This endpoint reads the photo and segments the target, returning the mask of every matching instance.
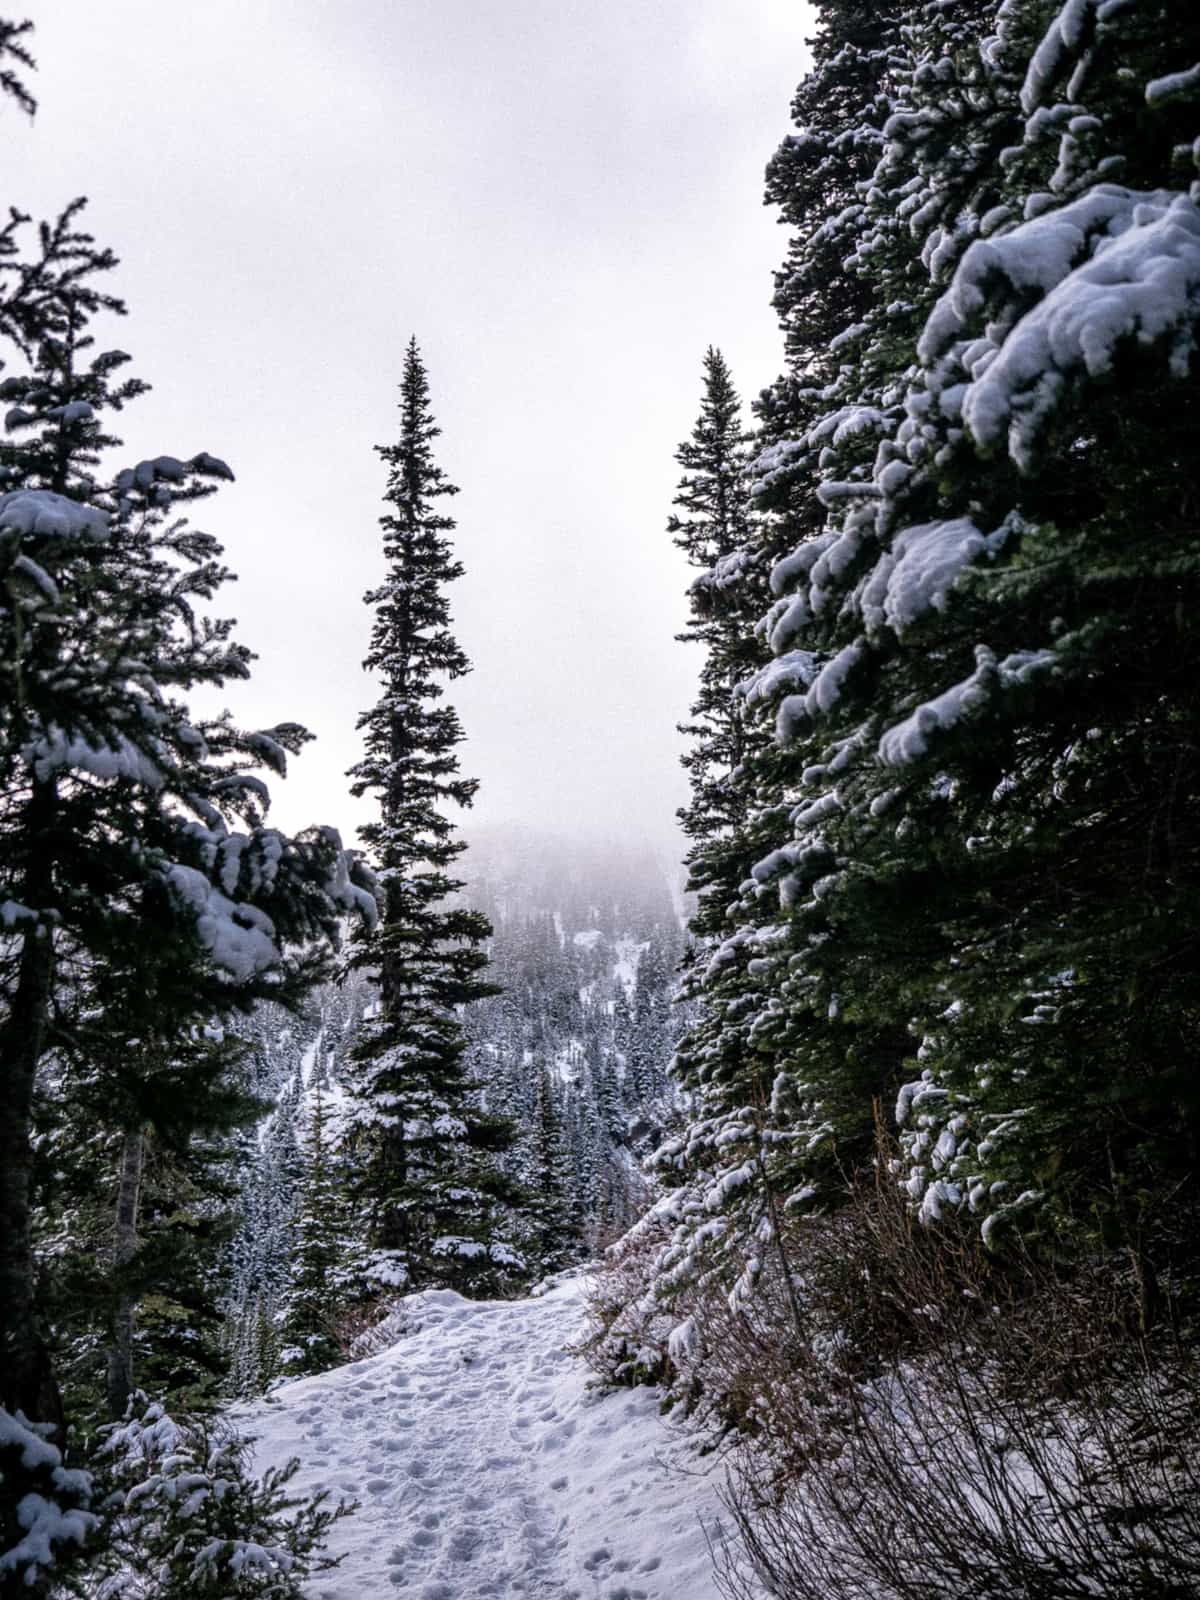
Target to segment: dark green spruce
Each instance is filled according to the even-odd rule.
[[[485,1112],[465,1065],[461,1008],[495,991],[486,978],[488,919],[454,900],[462,886],[452,867],[464,848],[450,812],[471,805],[478,781],[461,776],[457,751],[464,735],[455,709],[444,700],[445,685],[469,671],[468,660],[452,634],[447,588],[463,571],[449,540],[455,524],[439,508],[456,491],[434,458],[433,444],[440,432],[432,416],[426,370],[414,339],[407,350],[401,387],[399,440],[378,450],[388,470],[382,527],[386,577],[365,597],[375,616],[365,668],[381,680],[382,696],[360,719],[366,753],[351,771],[352,793],[374,799],[379,815],[362,832],[382,884],[382,915],[376,931],[357,945],[353,962],[378,978],[378,1013],[365,1023],[356,1056],[356,1099],[350,1140],[358,1168],[357,1188],[372,1250],[371,1275],[380,1286],[444,1284],[487,1292],[520,1266],[498,1231],[499,1208],[508,1188],[493,1158],[512,1140],[509,1122]]]

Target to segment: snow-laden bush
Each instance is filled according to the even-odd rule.
[[[191,1416],[175,1418],[140,1394],[133,1398],[125,1419],[104,1429],[96,1463],[107,1523],[102,1577],[95,1600],[300,1600],[305,1578],[337,1564],[320,1552],[329,1527],[350,1509],[344,1503],[329,1509],[324,1492],[310,1498],[289,1493],[288,1486],[299,1466],[295,1459],[256,1478],[250,1470],[250,1442],[223,1419]]]
[[[70,1569],[94,1537],[100,1520],[91,1509],[94,1496],[92,1478],[86,1471],[64,1466],[62,1452],[48,1437],[52,1430],[46,1425],[30,1424],[21,1412],[13,1414],[0,1407],[0,1483],[9,1483],[17,1491],[0,1501],[5,1514],[0,1525],[0,1592],[8,1594],[10,1585],[31,1596],[44,1593],[46,1584]]]

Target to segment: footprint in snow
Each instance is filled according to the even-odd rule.
[[[449,1554],[451,1559],[457,1562],[468,1562],[473,1559],[481,1539],[479,1530],[472,1528],[464,1528],[455,1533],[449,1544]]]

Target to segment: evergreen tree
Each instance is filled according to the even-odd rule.
[[[295,1226],[291,1274],[281,1332],[283,1343],[282,1370],[289,1378],[322,1371],[338,1363],[341,1353],[336,1324],[345,1291],[342,1272],[346,1265],[346,1229],[343,1175],[336,1170],[320,1078],[313,1085],[298,1215]]]
[[[338,1564],[320,1553],[330,1526],[350,1510],[343,1501],[335,1510],[325,1507],[326,1492],[304,1499],[288,1486],[300,1466],[296,1459],[255,1479],[248,1470],[252,1444],[223,1420],[169,1413],[140,1394],[133,1398],[125,1418],[103,1430],[97,1455],[106,1516],[99,1595],[105,1600],[119,1596],[134,1600],[301,1600],[305,1580]]]
[[[464,848],[446,808],[470,806],[478,783],[460,775],[457,748],[463,736],[456,711],[444,702],[444,682],[466,674],[470,664],[451,633],[447,586],[463,573],[448,540],[455,524],[438,510],[439,501],[457,492],[433,458],[433,442],[440,432],[432,417],[426,371],[414,339],[408,347],[402,380],[400,441],[377,449],[387,465],[386,513],[381,519],[387,571],[383,584],[365,597],[376,614],[365,667],[382,679],[382,697],[360,720],[367,751],[351,773],[353,794],[376,799],[380,815],[362,832],[379,868],[384,900],[379,928],[356,949],[355,965],[378,975],[379,1013],[364,1024],[357,1060],[357,1103],[352,1139],[358,1165],[358,1187],[374,1252],[372,1275],[385,1285],[445,1282],[461,1288],[490,1285],[513,1264],[511,1252],[496,1234],[497,1206],[505,1187],[493,1157],[512,1140],[508,1122],[484,1112],[465,1068],[461,1007],[494,991],[486,979],[488,924],[483,915],[448,901],[462,886],[450,870]]]
[[[111,949],[90,960],[72,1037],[41,1070],[35,1122],[38,1132],[35,1235],[45,1287],[45,1313],[53,1323],[75,1410],[87,1409],[100,1384],[102,1362],[109,1417],[122,1416],[134,1385],[192,1406],[211,1396],[225,1365],[220,1347],[217,1279],[231,1228],[234,1187],[234,1130],[260,1115],[264,1106],[242,1086],[240,1043],[213,1024],[187,1023],[192,975],[181,969],[170,988],[157,981],[162,969],[140,953],[122,976]]]
[[[749,795],[736,779],[754,743],[738,687],[763,660],[762,644],[753,635],[753,623],[765,607],[765,574],[751,509],[747,476],[751,436],[741,424],[741,404],[722,354],[710,346],[704,360],[704,390],[701,411],[690,440],[682,443],[675,458],[685,470],[674,502],[683,515],[670,517],[667,531],[698,573],[690,592],[692,618],[680,641],[700,643],[704,651],[699,688],[689,722],[680,729],[690,741],[681,761],[691,780],[692,797],[680,815],[685,832],[692,841],[690,887],[703,897],[710,883],[722,880],[719,845],[745,820]]]
[[[740,647],[742,668],[733,699],[749,750],[726,783],[737,799],[737,809],[722,819],[698,788],[692,811],[716,824],[692,854],[692,876],[701,891],[685,988],[697,1013],[679,1045],[676,1070],[694,1098],[690,1124],[655,1157],[665,1180],[678,1186],[675,1233],[659,1264],[658,1287],[668,1297],[696,1277],[716,1272],[729,1286],[748,1283],[768,1247],[779,1246],[777,1220],[785,1204],[809,1205],[820,1191],[818,1173],[841,1184],[843,1133],[821,1075],[840,1083],[848,1046],[864,1064],[876,1061],[890,1020],[849,1030],[834,995],[812,993],[806,973],[794,963],[793,911],[805,884],[820,883],[835,862],[817,827],[795,843],[805,812],[805,769],[828,755],[806,734],[805,700],[817,661],[811,652],[788,648],[808,615],[787,590],[792,572],[818,561],[825,510],[813,483],[828,474],[834,446],[870,459],[885,397],[864,391],[865,352],[904,321],[910,290],[887,290],[860,237],[875,167],[888,146],[884,130],[895,110],[895,82],[908,60],[896,7],[826,0],[818,6],[812,72],[799,87],[792,108],[796,126],[769,166],[767,195],[795,231],[774,295],[787,343],[788,370],[757,403],[762,435],[749,474],[757,510],[746,553],[719,563],[693,589],[694,604],[721,606],[725,626],[707,631],[717,706],[724,663]],[[887,238],[903,269],[917,250]],[[863,1102],[851,1094],[855,1137]],[[774,739],[763,719],[774,713]]]
[[[522,1176],[530,1197],[523,1210],[527,1241],[524,1249],[532,1270],[541,1276],[553,1273],[579,1257],[583,1239],[569,1146],[554,1083],[544,1064],[536,1068],[536,1099]]]
[[[663,1093],[674,1044],[670,1004],[678,943],[665,929],[655,926],[640,953],[634,987],[630,1036],[625,1072],[625,1097],[632,1107],[647,1104]]]
[[[206,494],[230,469],[211,456],[155,457],[101,482],[95,472],[103,452],[119,445],[104,423],[145,388],[120,374],[128,358],[118,352],[92,353],[91,317],[124,309],[96,280],[115,263],[79,226],[79,203],[39,231],[32,256],[19,253],[21,218],[15,217],[0,267],[7,289],[0,326],[24,369],[0,383],[9,438],[0,448],[0,668],[8,685],[0,704],[0,903],[4,909],[0,972],[0,1403],[58,1431],[64,1415],[36,1304],[30,1206],[34,1164],[34,1095],[40,1072],[51,1066],[70,1096],[90,1017],[89,996],[108,1002],[102,971],[133,1015],[132,971],[146,974],[140,1019],[155,1046],[169,1030],[184,1036],[267,993],[286,993],[318,972],[345,911],[375,909],[369,895],[350,881],[347,861],[331,829],[289,838],[263,821],[267,789],[253,769],[262,762],[278,771],[307,736],[297,725],[243,734],[226,716],[197,723],[180,697],[191,689],[245,676],[251,654],[203,610],[227,576],[216,540],[171,516],[176,506]],[[5,1455],[2,1508],[6,1534],[23,1479]],[[160,1052],[152,1047],[146,1062],[122,1064],[129,1080],[148,1083]],[[101,1075],[109,1069],[96,1051],[90,1065]],[[171,1014],[152,1012],[166,1000],[178,1003]]]

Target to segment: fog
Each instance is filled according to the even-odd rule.
[[[698,657],[672,638],[683,622],[688,571],[663,530],[679,470],[672,457],[699,409],[701,356],[710,342],[723,348],[745,398],[776,375],[781,347],[768,299],[786,238],[761,202],[762,168],[788,127],[788,101],[805,64],[806,7],[774,0],[212,0],[203,7],[143,0],[36,6],[39,115],[33,124],[6,112],[7,196],[39,215],[87,192],[91,230],[123,258],[114,286],[131,307],[118,339],[155,391],[121,419],[130,456],[210,450],[231,462],[238,479],[195,517],[221,538],[239,581],[222,604],[259,658],[254,679],[228,696],[243,723],[303,720],[318,736],[277,791],[273,816],[289,827],[328,820],[350,835],[365,813],[347,794],[343,772],[360,754],[354,723],[376,692],[361,670],[371,618],[360,597],[382,574],[377,519],[385,475],[371,446],[394,439],[402,348],[415,332],[429,368],[443,466],[463,491],[451,505],[467,575],[452,591],[456,630],[476,669],[452,693],[466,729],[462,768],[481,780],[477,819],[665,839],[686,792],[675,725],[686,713]]]

